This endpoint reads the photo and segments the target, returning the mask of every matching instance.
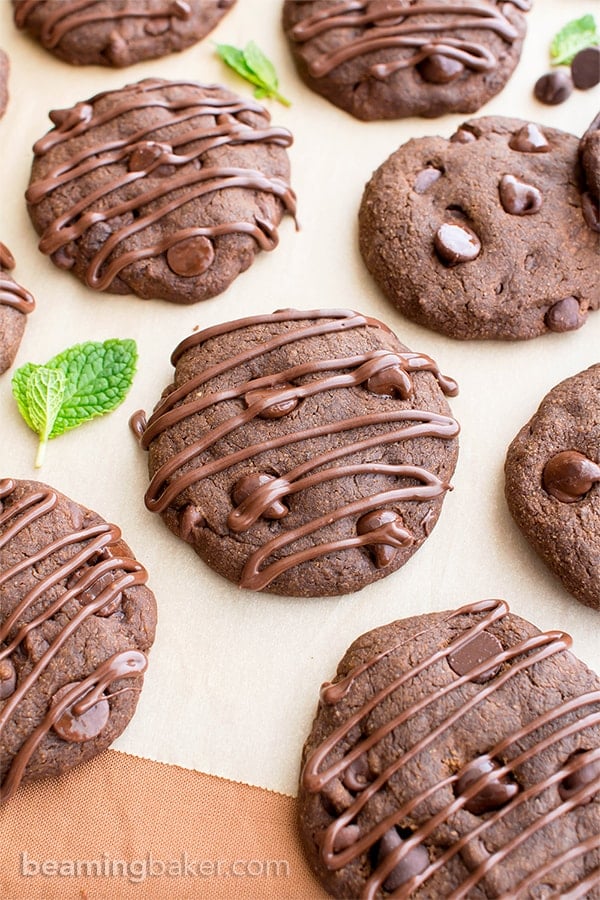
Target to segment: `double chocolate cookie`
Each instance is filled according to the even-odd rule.
[[[451,416],[444,394],[455,395],[457,387],[428,356],[408,350],[382,322],[348,310],[287,310],[228,323],[190,335],[174,352],[175,377],[147,423],[142,413],[135,414],[131,424],[149,453],[150,484],[145,502],[216,571],[246,588],[296,596],[336,595],[354,591],[399,569],[421,545],[436,523],[456,463],[458,424]]]
[[[600,232],[600,114],[598,114],[582,137],[579,147],[579,152],[584,180],[584,190],[582,201],[584,216],[589,227],[596,232]]]
[[[366,187],[359,213],[360,249],[367,267],[388,298],[410,319],[455,338],[516,340],[580,328],[590,311],[600,307],[600,277],[597,236],[587,225],[583,214],[577,138],[562,131],[515,119],[491,117],[466,121],[451,138],[427,137],[409,140],[376,171]]]
[[[51,111],[50,116],[56,127],[36,143],[30,185],[26,195],[31,219],[41,237],[40,248],[59,267],[69,270],[90,288],[190,304],[222,292],[241,271],[248,268],[259,250],[272,250],[278,242],[277,227],[284,213],[295,213],[295,197],[289,186],[289,163],[286,150],[293,140],[288,130],[270,126],[268,111],[250,99],[242,99],[221,86],[148,79],[119,90],[101,93],[68,109]]]
[[[10,274],[15,265],[14,257],[8,248],[0,242],[0,374],[4,373],[12,365],[20,344],[25,328],[27,315],[35,309],[35,301],[31,294],[14,280]]]
[[[4,116],[8,102],[8,96],[9,61],[5,52],[0,48],[0,117]]]
[[[20,783],[60,773],[104,750],[123,731],[135,710],[147,663],[146,654],[154,639],[156,608],[154,596],[146,586],[147,572],[133,557],[118,528],[43,483],[5,479],[0,481],[0,802],[8,801]]]
[[[530,0],[476,0],[472,2],[465,0],[356,0],[286,0],[283,7],[283,24],[300,76],[311,89],[361,120],[388,119],[417,115],[432,117],[451,112],[473,113],[502,89],[518,62],[526,29],[524,13],[530,8]]]
[[[304,750],[299,799],[300,827],[308,858],[327,890],[335,897],[454,898],[598,898],[600,891],[600,679],[568,651],[572,639],[560,630],[544,633],[510,612],[502,600],[485,600],[454,611],[422,615],[389,624],[359,637],[345,654],[333,682],[322,686],[318,711]]]
[[[582,603],[600,610],[600,363],[562,382],[550,391],[531,420],[522,428],[509,447],[505,465],[505,491],[509,508],[515,520],[533,547],[552,571],[562,580],[565,587]]]
[[[122,67],[182,50],[200,40],[213,29],[236,0],[13,0],[15,25],[25,30],[43,46],[61,60],[77,65],[91,64],[116,67]]]

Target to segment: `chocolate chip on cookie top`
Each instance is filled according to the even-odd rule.
[[[337,594],[355,590],[400,567],[417,548],[434,525],[456,461],[458,424],[451,416],[443,395],[457,393],[455,381],[442,375],[433,359],[405,348],[381,322],[348,310],[283,310],[270,315],[251,317],[211,328],[188,337],[174,352],[175,380],[146,424],[143,414],[136,414],[131,424],[149,453],[151,481],[145,498],[148,509],[155,511],[213,567],[246,588],[302,595]]]
[[[562,631],[543,632],[511,613],[503,600],[484,600],[453,611],[419,616],[379,628],[357,639],[339,665],[336,680],[322,686],[318,712],[304,749],[299,800],[302,835],[311,863],[329,892],[338,897],[446,897],[453,898],[538,896],[535,885],[553,896],[588,897],[587,890],[600,884],[597,854],[599,840],[597,795],[600,788],[600,680],[568,652],[572,639]]]
[[[416,114],[433,116],[450,111],[473,112],[502,87],[518,59],[525,28],[523,13],[531,8],[530,0],[457,2],[417,0],[409,4],[402,0],[349,0],[298,3],[286,0],[283,16],[285,29],[301,74],[312,88],[361,119],[391,118]]]
[[[44,47],[62,60],[75,65],[91,64],[118,67],[128,66],[141,60],[160,57],[174,51],[179,51],[198,41],[213,29],[235,0],[119,0],[13,0],[15,25],[26,30]]]
[[[190,303],[218,294],[242,271],[249,266],[258,250],[272,250],[278,243],[277,226],[285,212],[295,216],[295,197],[289,185],[289,163],[285,149],[293,142],[288,130],[270,125],[267,111],[250,99],[243,99],[218,86],[182,81],[148,79],[116,91],[102,93],[69,109],[55,110],[49,114],[56,127],[34,145],[35,158],[26,197],[32,221],[42,237],[39,246],[61,268],[70,269],[90,288]]]
[[[5,479],[0,482],[0,801],[9,800],[21,782],[58,773],[100,752],[120,734],[134,711],[147,662],[145,652],[153,642],[156,602],[146,586],[147,573],[122,540],[120,530],[42,483]]]

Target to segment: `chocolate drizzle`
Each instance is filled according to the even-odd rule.
[[[0,735],[32,687],[44,674],[62,647],[84,622],[92,616],[99,615],[129,586],[145,584],[148,574],[136,560],[119,555],[120,530],[114,525],[99,523],[62,536],[0,573],[0,587],[32,566],[43,563],[71,544],[83,545],[72,557],[38,580],[0,624],[0,702]],[[107,703],[111,695],[106,693],[113,681],[139,676],[146,668],[146,657],[142,652],[132,649],[115,654],[101,663],[91,674],[79,682],[61,687],[44,717],[19,748],[0,787],[0,803],[10,799],[18,787],[29,761],[53,726],[62,737],[78,741],[90,739],[83,735],[85,715],[96,706]],[[55,509],[58,499],[56,492],[40,484],[40,489],[31,491],[0,512],[0,548],[7,547],[16,536]],[[37,627],[61,613],[64,618],[66,606],[77,601],[79,608],[73,613],[58,634],[35,661],[30,671],[20,681],[15,677],[11,655],[20,653]],[[44,594],[62,582],[68,584],[67,589],[35,616],[27,620],[32,609],[44,599]],[[16,484],[8,478],[0,481],[0,501],[10,497]],[[93,588],[99,580],[103,588],[96,594]],[[103,577],[109,572],[114,576],[107,580]],[[73,577],[80,569],[83,574]]]
[[[9,306],[24,314],[29,314],[35,309],[35,302],[32,296],[27,290],[10,278],[3,277],[3,272],[9,272],[14,268],[15,262],[13,255],[10,251],[4,244],[0,243],[0,304]]]
[[[302,400],[328,391],[363,386],[367,391],[410,396],[413,375],[421,370],[432,373],[446,394],[457,394],[457,383],[441,374],[433,360],[423,354],[379,349],[346,358],[313,360],[212,393],[201,390],[208,381],[267,353],[310,337],[372,326],[382,328],[381,323],[349,310],[283,310],[272,315],[251,317],[201,331],[185,339],[172,354],[174,365],[183,354],[212,338],[264,323],[300,323],[262,343],[253,343],[248,349],[203,371],[171,391],[161,400],[147,424],[141,411],[132,417],[131,426],[144,449],[171,426],[231,399],[245,399],[246,409],[217,425],[163,463],[153,475],[144,500],[149,510],[162,513],[191,485],[271,449],[331,434],[339,435],[339,444],[275,477],[265,473],[235,487],[227,526],[232,533],[244,534],[260,517],[286,519],[286,498],[315,485],[332,482],[341,477],[381,474],[397,477],[398,484],[382,492],[362,498],[318,516],[304,525],[282,532],[248,556],[240,579],[241,586],[261,590],[287,569],[338,550],[359,546],[397,549],[413,543],[414,537],[403,525],[398,515],[388,515],[389,506],[401,502],[441,498],[450,486],[421,466],[373,462],[345,463],[344,458],[371,447],[394,444],[419,436],[431,436],[450,441],[460,430],[454,418],[423,410],[383,408],[379,411],[301,430],[281,433],[271,439],[222,455],[206,455],[222,438],[235,433],[257,417],[268,421],[270,408],[284,421]],[[363,523],[353,536],[280,555],[290,545],[347,516]],[[392,426],[388,432],[361,438],[352,432],[383,423]],[[383,549],[373,550],[377,567],[387,565],[395,554]],[[366,524],[366,515],[377,512]],[[272,555],[281,557],[268,563]]]
[[[415,52],[409,56],[367,66],[366,73],[375,79],[384,79],[401,69],[418,66],[423,78],[434,83],[444,83],[454,79],[466,68],[479,72],[491,71],[497,64],[497,59],[488,47],[453,35],[473,30],[486,30],[498,35],[506,44],[513,44],[519,33],[502,10],[488,3],[468,2],[463,4],[426,2],[409,6],[402,2],[369,3],[364,0],[341,0],[315,12],[294,26],[291,31],[292,38],[299,43],[305,43],[333,29],[348,29],[348,41],[338,50],[320,53],[307,64],[310,75],[316,78],[323,77],[346,61],[381,50],[406,48]],[[523,11],[530,9],[530,0],[512,0],[513,4]],[[441,38],[433,36],[443,31]]]
[[[598,792],[600,779],[600,748],[571,755],[553,774],[524,789],[513,776],[516,769],[570,735],[585,735],[587,728],[600,725],[600,689],[561,702],[495,744],[455,773],[421,790],[415,786],[414,796],[402,801],[392,813],[382,802],[378,808],[388,810],[367,833],[358,814],[404,765],[423,754],[426,760],[428,748],[471,709],[476,708],[518,673],[530,671],[539,661],[569,649],[572,639],[562,631],[535,635],[505,649],[490,642],[488,658],[472,658],[472,668],[407,708],[341,753],[340,747],[348,747],[351,733],[356,734],[362,721],[400,686],[411,682],[418,674],[477,641],[493,623],[502,620],[508,612],[507,604],[499,600],[488,600],[466,606],[446,615],[445,622],[468,614],[474,621],[447,645],[402,671],[383,688],[375,691],[361,708],[339,709],[336,728],[307,757],[300,780],[305,791],[316,794],[326,790],[335,778],[345,779],[360,759],[364,770],[366,753],[388,739],[393,730],[469,682],[478,689],[465,701],[463,696],[451,713],[377,774],[364,775],[356,794],[319,837],[320,856],[327,868],[335,872],[367,852],[371,860],[377,859],[362,896],[370,900],[394,884],[394,897],[408,898],[438,871],[472,841],[484,836],[493,825],[554,785],[557,799],[553,807],[533,819],[519,834],[485,857],[450,895],[453,900],[468,897],[492,869],[505,861],[510,867],[510,854],[532,836]],[[452,832],[449,821],[461,808],[483,818],[434,859],[421,860],[410,876],[398,882],[401,865],[418,848],[426,852],[425,841],[441,826],[446,836]],[[382,660],[388,660],[401,645],[414,645],[430,626],[357,665],[337,682],[322,687],[321,704],[339,704],[357,679],[375,680],[375,669]],[[546,862],[513,887],[510,897],[525,896],[522,892],[554,868],[600,845],[597,835]],[[453,799],[447,803],[432,803],[439,811],[424,821],[417,811],[423,802],[450,788]],[[394,839],[384,853],[374,858],[373,852],[395,827],[408,831],[405,840]],[[598,883],[598,872],[576,886],[585,888]],[[354,828],[354,840],[338,842],[338,835]],[[423,823],[409,832],[406,824],[411,815]],[[557,721],[570,712],[578,716],[565,724]],[[508,761],[506,750],[515,748]],[[579,892],[568,896],[585,896]]]
[[[96,112],[96,104],[109,94],[104,92],[70,109],[53,111],[50,117],[57,127],[35,143],[34,152],[38,158],[86,133],[90,142],[54,165],[46,176],[31,183],[25,196],[32,207],[51,197],[53,192],[100,168],[112,176],[47,225],[39,242],[40,251],[55,256],[56,263],[69,266],[67,245],[82,238],[92,227],[109,221],[111,232],[90,261],[85,276],[87,285],[98,290],[107,290],[127,265],[165,254],[166,262],[175,273],[187,278],[202,273],[211,265],[214,255],[210,240],[233,233],[251,235],[262,250],[272,250],[278,243],[276,224],[265,217],[244,221],[197,225],[168,231],[159,239],[128,250],[122,250],[122,244],[195,199],[226,189],[242,188],[270,194],[278,199],[283,210],[295,217],[295,195],[285,180],[246,168],[205,164],[207,152],[217,147],[252,142],[288,147],[293,141],[287,129],[265,126],[251,126],[242,121],[244,113],[255,113],[265,117],[269,114],[253,101],[209,95],[211,90],[193,82],[147,79],[123,89],[121,102],[109,111]],[[132,111],[152,107],[164,110],[167,115],[120,139],[119,119]],[[94,142],[94,129],[113,122],[115,139]],[[154,135],[166,127],[180,127],[169,144],[152,139]],[[168,88],[188,88],[184,94],[168,99],[161,92]],[[169,178],[161,177],[167,167],[173,167]],[[121,193],[130,184],[136,190]]]

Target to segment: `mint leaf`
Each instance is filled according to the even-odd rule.
[[[40,448],[35,466],[41,465],[47,440],[53,438],[117,407],[124,399],[132,383],[137,361],[137,349],[134,340],[109,339],[103,343],[87,342],[70,347],[53,358],[44,366],[27,363],[13,373],[12,388],[18,407],[27,425],[40,436]]]
[[[34,367],[27,381],[26,388],[26,398],[29,416],[33,426],[33,430],[39,435],[40,441],[34,467],[39,468],[42,464],[45,455],[46,445],[62,403],[65,384],[65,377],[63,372],[42,366]]]
[[[593,15],[587,14],[580,18],[568,22],[558,33],[554,38],[550,47],[550,54],[551,64],[555,66],[562,65],[568,65],[579,51],[588,47],[598,45],[600,41],[600,36]]]
[[[255,42],[250,41],[243,50],[227,44],[216,44],[216,51],[220,58],[239,75],[255,86],[254,96],[258,98],[272,97],[288,107],[292,104],[278,92],[278,79],[275,68],[272,63],[260,49]]]

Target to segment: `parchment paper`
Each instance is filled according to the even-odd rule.
[[[159,606],[159,629],[137,715],[116,746],[123,751],[288,793],[295,793],[300,750],[315,710],[319,685],[333,674],[344,649],[358,634],[395,618],[453,607],[487,597],[500,597],[543,629],[565,629],[573,635],[575,652],[591,666],[597,665],[600,614],[577,603],[534,555],[512,521],[504,501],[502,469],[507,446],[551,387],[600,359],[600,313],[592,314],[581,331],[518,343],[456,342],[408,322],[386,301],[365,271],[357,249],[357,211],[364,185],[375,168],[407,138],[427,134],[450,135],[465,116],[363,124],[307,90],[297,78],[280,27],[280,0],[240,0],[208,39],[182,53],[121,70],[72,67],[55,59],[14,28],[9,0],[0,0],[0,45],[11,55],[10,106],[0,125],[1,189],[0,237],[17,258],[16,278],[38,298],[15,365],[42,363],[74,342],[131,336],[139,343],[139,370],[127,402],[115,412],[51,442],[41,471],[33,468],[37,440],[20,418],[10,390],[10,372],[0,378],[0,472],[3,477],[40,478],[120,525],[127,541],[148,569]],[[151,409],[173,373],[168,358],[175,345],[196,327],[283,307],[349,306],[384,319],[407,345],[435,357],[443,371],[457,379],[462,390],[451,406],[462,427],[459,464],[437,526],[420,551],[398,573],[350,597],[304,600],[274,597],[241,590],[214,574],[143,505],[147,461],[128,428],[128,418],[137,408]],[[151,75],[223,83],[243,94],[252,90],[215,57],[213,41],[243,45],[252,38],[275,61],[283,91],[294,102],[290,110],[270,101],[273,122],[291,128],[296,138],[290,152],[301,227],[297,234],[290,218],[281,224],[279,248],[264,255],[222,295],[191,307],[92,292],[41,255],[24,203],[33,142],[51,128],[47,112]],[[581,134],[598,110],[600,91],[575,92],[562,107],[542,106],[531,97],[534,81],[549,68],[548,47],[555,32],[571,18],[600,10],[599,0],[536,0],[521,63],[504,91],[479,112],[517,116]]]

